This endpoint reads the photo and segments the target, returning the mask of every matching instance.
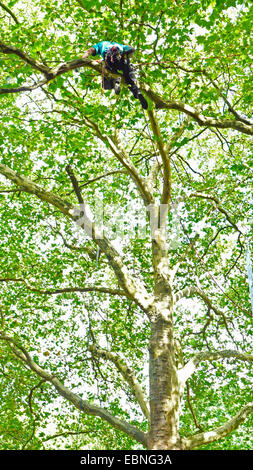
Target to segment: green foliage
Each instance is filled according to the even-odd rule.
[[[5,12],[1,12],[2,41],[21,49],[35,59],[51,67],[79,56],[93,44],[103,39],[130,44],[138,49],[132,60],[138,65],[139,78],[167,100],[181,101],[200,110],[204,115],[218,119],[235,119],[221,96],[225,97],[242,117],[249,120],[252,97],[250,42],[253,6],[251,1],[164,0],[149,2],[130,0],[72,1],[8,1],[9,7],[18,19],[18,24]],[[103,193],[107,228],[113,236],[122,218],[120,248],[132,275],[145,281],[148,291],[153,289],[152,254],[149,233],[138,235],[138,221],[128,218],[128,204],[138,204],[139,196],[129,176],[124,173],[111,173],[123,169],[110,151],[85,125],[85,116],[97,123],[102,134],[113,135],[116,130],[141,175],[145,177],[156,161],[141,107],[125,88],[117,101],[108,91],[101,95],[101,78],[91,69],[84,68],[61,76],[39,90],[18,95],[1,95],[0,136],[1,162],[49,190],[77,205],[77,200],[65,168],[71,164],[92,210],[96,203],[96,192]],[[175,291],[198,283],[225,315],[212,315],[202,301],[179,303],[175,310],[175,330],[180,339],[186,362],[194,353],[206,349],[231,348],[249,352],[252,329],[249,299],[245,265],[245,240],[217,207],[213,200],[191,197],[192,193],[203,193],[218,198],[237,226],[252,225],[252,157],[249,136],[231,130],[203,129],[192,119],[187,123],[184,133],[172,146],[173,202],[183,198],[177,210],[190,238],[200,234],[194,248],[182,262],[175,280]],[[144,389],[148,393],[147,367],[150,326],[138,308],[128,300],[101,293],[67,293],[54,295],[38,294],[20,282],[1,282],[1,317],[10,336],[19,338],[38,364],[55,374],[84,398],[105,407],[114,414],[146,431],[148,425],[127,386],[114,365],[105,361],[91,361],[86,347],[92,340],[122,357],[134,371]],[[1,278],[25,279],[33,288],[42,290],[91,285],[117,287],[115,277],[102,254],[98,265],[85,251],[68,249],[67,245],[96,248],[61,213],[27,193],[21,192],[1,177],[0,182],[1,225],[0,230]],[[133,449],[141,447],[132,440],[94,417],[82,417],[49,386],[24,367],[5,343],[0,343],[0,419],[1,449],[58,449],[62,448]],[[190,381],[191,401],[199,422],[205,430],[222,425],[250,400],[248,365],[234,361],[202,365]],[[17,56],[0,54],[1,87],[17,87],[37,81],[41,76]],[[169,256],[172,267],[176,265],[190,242],[180,224],[170,212],[168,219]],[[230,436],[204,448],[209,449],[249,449],[251,419]],[[161,110],[157,113],[163,141],[168,143],[183,122],[183,113]],[[198,432],[185,395],[180,426],[182,436]],[[110,228],[112,206],[121,208],[122,214]],[[157,201],[163,181],[160,173],[156,182]],[[248,237],[252,243],[252,229]]]

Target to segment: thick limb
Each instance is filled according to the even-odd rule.
[[[10,347],[15,356],[29,368],[38,376],[42,378],[45,381],[49,382],[57,391],[59,395],[60,395],[71,403],[82,412],[88,415],[99,417],[104,421],[108,422],[111,426],[125,433],[145,446],[147,445],[147,437],[142,431],[123,420],[119,419],[103,408],[87,401],[82,399],[82,398],[71,390],[71,388],[67,387],[53,374],[36,363],[35,363],[30,354],[16,338],[14,339],[10,337],[2,331],[0,331],[0,341],[5,341]]]
[[[85,52],[81,58],[83,59],[87,59],[90,55],[94,55],[95,51],[96,53],[95,48],[92,47],[87,50]]]

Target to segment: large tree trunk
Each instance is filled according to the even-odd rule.
[[[153,305],[153,309],[150,313],[151,325],[151,333],[149,349],[150,361],[150,369],[149,373],[150,381],[150,428],[148,442],[148,448],[154,450],[180,449],[180,439],[178,429],[180,401],[179,385],[176,364],[174,338],[173,315],[173,302],[171,274],[167,253],[166,233],[164,224],[159,216],[159,211],[157,211],[158,217],[158,229],[154,229],[151,223],[152,243],[152,252],[154,272],[154,288],[155,300]]]
[[[148,448],[155,450],[180,449],[180,438],[178,430],[180,399],[178,379],[177,371],[175,361],[175,352],[173,336],[172,311],[168,309],[165,312],[164,308],[163,311],[157,312],[157,318],[151,323],[150,354],[150,404],[151,422],[148,443]]]

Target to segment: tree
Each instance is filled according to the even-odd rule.
[[[248,1],[153,1],[146,10],[146,2],[103,0],[96,6],[91,1],[27,1],[20,4],[14,0],[8,3],[0,2],[2,29],[0,45],[1,87],[1,258],[1,419],[2,449],[31,449],[65,447],[176,449],[250,448],[250,415],[252,411],[250,380],[252,318],[245,263],[245,246],[252,241],[252,164],[250,146],[253,127],[249,112],[252,101],[249,35],[251,29],[252,3]],[[102,67],[94,58],[80,59],[84,50],[104,38],[133,45],[137,50],[134,59],[138,68],[140,87],[150,105],[145,113],[124,84],[119,99],[100,91]],[[104,208],[104,231],[87,209],[97,212],[102,200]]]

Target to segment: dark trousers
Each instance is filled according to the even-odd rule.
[[[116,73],[114,72],[122,71],[123,73],[124,78],[130,90],[136,99],[139,92],[139,88],[137,86],[137,80],[135,74],[134,66],[128,62],[126,61],[122,61],[121,63],[117,65],[117,69],[115,68],[114,70],[107,68],[112,72]],[[105,90],[109,90],[114,88],[114,83],[118,81],[119,83],[121,78],[111,79],[104,78],[104,88]]]

